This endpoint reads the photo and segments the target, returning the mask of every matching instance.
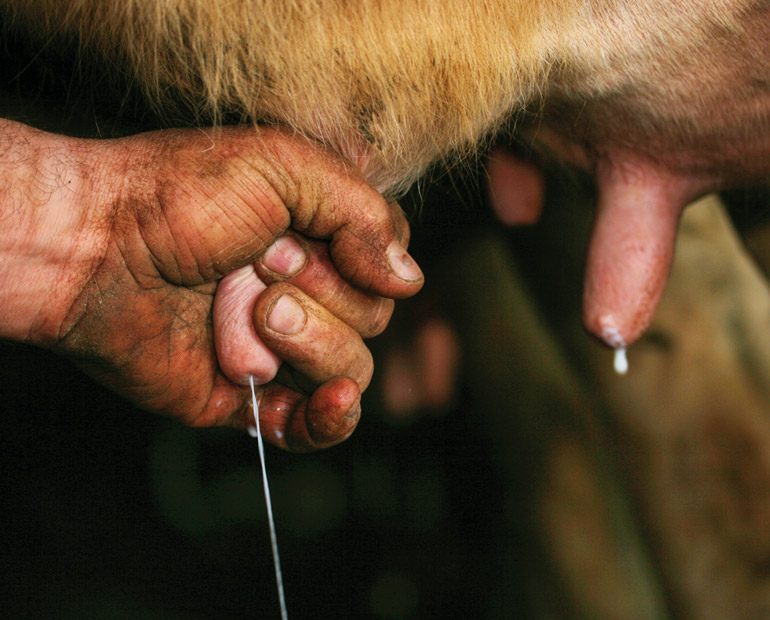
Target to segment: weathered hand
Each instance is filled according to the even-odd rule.
[[[273,443],[286,447],[336,443],[349,435],[358,420],[358,408],[342,417],[317,407],[310,416],[296,416],[294,433],[286,435],[282,411],[295,407],[297,402],[304,406],[302,395],[319,385],[334,379],[338,389],[345,389],[339,382],[340,374],[354,380],[349,387],[357,386],[362,392],[368,385],[373,372],[372,357],[360,338],[374,336],[385,328],[393,311],[393,300],[358,290],[340,277],[329,256],[327,243],[306,238],[289,230],[257,262],[230,273],[220,281],[214,303],[214,334],[219,364],[226,376],[236,384],[246,385],[251,375],[257,384],[266,384],[261,399],[262,431]],[[406,246],[408,231],[405,220],[396,206],[392,215],[400,231],[399,240]],[[304,419],[308,430],[300,428]]]
[[[304,235],[327,240],[334,266],[346,280],[369,293],[395,298],[411,295],[421,287],[422,274],[396,239],[401,223],[394,223],[391,208],[345,164],[315,144],[277,130],[236,129],[157,132],[114,141],[84,141],[47,135],[9,122],[4,164],[25,166],[1,187],[3,221],[13,225],[0,248],[0,274],[7,313],[0,323],[1,336],[49,347],[76,360],[87,372],[143,408],[172,415],[191,425],[248,424],[251,416],[247,388],[228,379],[218,365],[213,342],[212,308],[217,281],[224,275],[254,262],[290,225]],[[300,351],[289,346],[277,353],[319,385],[309,398],[273,383],[265,387],[262,398],[266,435],[286,447],[300,450],[330,444],[349,435],[358,417],[360,391],[365,388],[371,363],[356,331],[318,310],[292,289],[314,319],[306,324],[309,348]],[[264,293],[255,309],[256,324],[270,325],[266,313],[277,308]],[[328,348],[316,339],[325,336],[333,343],[341,363],[327,364]]]

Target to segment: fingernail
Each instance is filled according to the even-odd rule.
[[[305,265],[307,260],[305,252],[301,245],[294,239],[287,236],[283,236],[276,240],[267,250],[262,258],[262,263],[265,267],[278,274],[289,277],[293,276],[300,272]]]
[[[304,327],[307,318],[304,310],[300,304],[289,294],[283,294],[273,305],[269,312],[267,322],[267,326],[272,330],[281,334],[288,335],[292,335],[301,331]]]
[[[393,241],[387,248],[387,255],[393,272],[400,278],[407,281],[417,281],[422,279],[423,275],[421,269],[401,245],[397,241]]]

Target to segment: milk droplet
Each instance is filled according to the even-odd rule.
[[[279,555],[275,525],[265,463],[264,444],[260,431],[259,412],[258,402],[255,391],[254,378],[250,376],[249,381],[252,399],[252,406],[255,424],[254,427],[249,427],[249,433],[258,440],[258,444],[259,456],[261,467],[266,508],[269,526],[276,580],[276,584],[279,601],[282,620],[288,620],[282,574]]]
[[[625,347],[619,347],[615,349],[614,356],[614,360],[613,364],[615,372],[620,375],[624,375],[627,373],[629,366]]]

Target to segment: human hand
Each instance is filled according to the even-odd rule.
[[[48,347],[72,358],[91,375],[143,408],[172,415],[191,425],[248,424],[251,416],[247,388],[228,379],[217,364],[211,311],[218,278],[255,261],[289,225],[306,236],[331,239],[328,252],[341,277],[370,294],[396,298],[411,295],[420,288],[423,276],[398,242],[393,210],[345,164],[314,144],[277,130],[225,129],[214,131],[166,131],[112,141],[82,141],[38,132],[14,123],[3,123],[3,165],[9,171],[0,187],[2,219],[7,228],[0,247],[4,315],[0,321],[0,336]],[[306,323],[305,346],[316,336],[334,337],[340,361],[324,365],[324,348],[304,349],[287,343],[279,352],[285,361],[302,369],[321,385],[308,397],[269,384],[262,397],[266,435],[291,449],[308,449],[344,438],[356,423],[360,396],[372,363],[355,330],[343,331],[333,314],[316,314],[313,306],[313,320]],[[256,324],[269,325],[268,312],[277,308],[267,294],[255,310]],[[379,330],[389,314],[388,302],[371,301],[380,314],[373,322]],[[355,299],[340,300],[337,306],[353,311],[359,305]],[[330,377],[329,372],[354,378]],[[322,365],[322,372],[307,372]]]
[[[393,309],[392,299],[366,293],[352,286],[339,276],[329,256],[328,245],[287,230],[256,263],[231,272],[220,281],[213,305],[213,326],[219,364],[224,374],[235,384],[247,385],[251,375],[257,384],[268,384],[263,388],[260,406],[263,433],[275,444],[288,448],[297,445],[298,436],[309,445],[337,443],[349,435],[357,424],[359,408],[341,418],[319,408],[308,410],[306,418],[296,416],[295,423],[305,421],[307,431],[296,425],[293,434],[286,434],[281,419],[283,410],[294,408],[321,383],[334,380],[338,390],[346,387],[340,383],[342,374],[347,378],[352,397],[369,385],[373,369],[372,358],[361,339],[377,335],[386,327]],[[393,220],[399,230],[399,241],[405,245],[408,240],[408,228],[398,208],[394,206]]]

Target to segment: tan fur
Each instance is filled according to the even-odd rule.
[[[471,148],[515,112],[536,101],[551,87],[565,98],[605,97],[654,80],[678,45],[699,46],[716,21],[734,27],[725,3],[712,1],[566,0],[221,0],[7,0],[4,4],[16,13],[15,27],[77,41],[86,54],[127,69],[161,111],[173,99],[200,111],[202,117],[234,113],[244,120],[281,122],[328,144],[357,163],[377,188],[405,187],[439,157]],[[662,8],[668,19],[658,24]]]

